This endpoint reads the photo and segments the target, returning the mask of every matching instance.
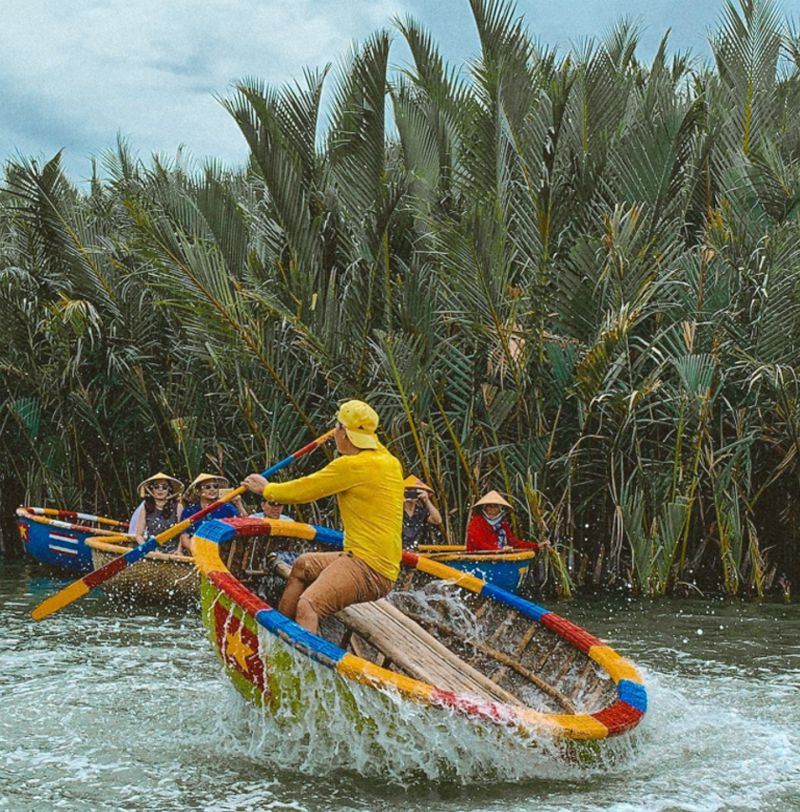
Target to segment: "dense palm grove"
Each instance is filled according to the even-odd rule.
[[[435,486],[452,543],[462,539],[469,504],[482,489],[492,486],[515,496],[519,530],[554,542],[544,575],[559,592],[608,586],[651,595],[700,588],[753,596],[788,589],[800,576],[796,547],[800,533],[800,38],[773,3],[750,0],[723,8],[710,62],[668,52],[667,38],[649,65],[637,58],[637,30],[626,24],[564,56],[539,45],[505,2],[472,0],[481,54],[461,70],[446,65],[423,27],[406,19],[368,39],[337,73],[308,72],[301,82],[277,90],[247,79],[224,102],[251,149],[246,171],[137,160],[125,144],[103,158],[89,187],[75,187],[53,160],[8,163],[0,204],[0,447],[4,514],[21,501],[126,516],[138,481],[159,468],[188,480],[202,469],[236,477],[282,457],[328,427],[339,399],[368,398],[383,416],[385,440],[408,468]],[[390,70],[391,39],[405,39],[413,58],[401,73]],[[311,507],[304,518],[330,519]]]

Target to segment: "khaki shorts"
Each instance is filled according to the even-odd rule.
[[[305,553],[298,557],[292,568],[292,575],[310,586],[301,594],[301,599],[308,602],[320,618],[327,617],[352,604],[377,600],[385,596],[392,588],[393,582],[350,553],[342,552],[330,552],[326,553]]]

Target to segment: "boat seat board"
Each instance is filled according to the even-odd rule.
[[[411,676],[441,689],[458,693],[471,694],[489,701],[518,705],[523,704],[518,698],[495,683],[441,643],[418,624],[386,600],[382,599],[378,601],[351,605],[337,613],[337,618],[383,654],[386,659],[401,668]]]

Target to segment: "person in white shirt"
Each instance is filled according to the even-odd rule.
[[[276,520],[294,521],[292,517],[283,513],[284,505],[280,502],[262,499],[260,504],[262,509],[249,515],[253,518],[264,518]]]

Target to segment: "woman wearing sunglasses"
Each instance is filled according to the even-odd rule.
[[[183,510],[183,518],[187,519],[220,498],[220,488],[228,488],[228,480],[223,476],[205,473],[201,473],[195,478],[186,491],[186,500],[190,502]],[[202,520],[220,519],[247,515],[240,496],[230,502],[226,502],[204,516]],[[190,553],[189,541],[199,525],[195,522],[181,537],[181,547],[186,553]]]
[[[179,498],[184,485],[176,479],[161,472],[159,472],[140,483],[137,489],[138,494],[143,500],[133,513],[128,527],[136,536],[137,542],[142,543],[147,537],[157,535],[179,522],[183,513]],[[179,542],[175,540],[166,544],[161,548],[163,552],[175,552]]]

